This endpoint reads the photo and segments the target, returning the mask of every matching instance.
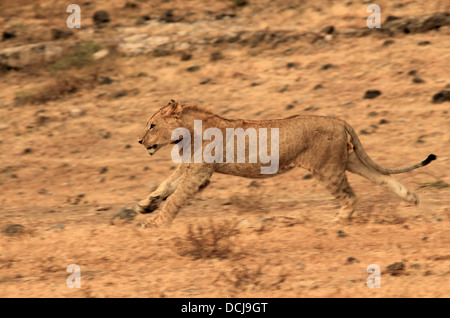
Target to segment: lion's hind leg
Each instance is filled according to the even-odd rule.
[[[342,172],[335,174],[331,175],[327,175],[323,173],[312,173],[316,178],[335,198],[339,200],[341,207],[338,213],[333,220],[337,222],[345,221],[350,219],[354,211],[355,195],[353,191],[348,182],[347,177],[344,170]]]
[[[347,168],[348,171],[358,174],[364,177],[377,184],[385,186],[402,199],[406,201],[414,204],[418,204],[419,200],[415,193],[411,192],[407,188],[391,175],[382,174],[369,167],[360,160],[356,153],[353,152],[348,155]]]

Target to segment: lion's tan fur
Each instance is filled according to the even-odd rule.
[[[356,173],[378,184],[384,185],[404,200],[417,204],[418,200],[415,194],[409,191],[386,171],[397,173],[395,169],[386,169],[374,164],[364,151],[354,130],[344,121],[338,118],[321,116],[299,116],[283,119],[257,121],[237,119],[227,119],[202,109],[195,105],[183,104],[172,100],[168,105],[162,108],[151,117],[146,126],[140,142],[153,154],[159,149],[172,143],[171,134],[175,128],[182,127],[189,129],[192,136],[194,120],[202,120],[203,130],[212,127],[219,128],[225,136],[225,128],[246,128],[253,127],[258,132],[258,128],[279,128],[279,168],[276,174],[264,175],[260,174],[261,162],[251,163],[219,163],[181,163],[174,173],[146,198],[137,204],[136,211],[143,213],[153,212],[165,199],[165,205],[157,217],[149,220],[146,224],[156,226],[169,223],[174,219],[178,211],[198,190],[206,185],[214,172],[252,178],[268,177],[278,175],[296,167],[302,167],[311,172],[313,176],[341,202],[341,209],[336,218],[338,220],[348,220],[354,209],[355,196],[347,180],[345,170]],[[248,138],[246,138],[246,149],[249,149]],[[270,135],[268,142],[270,146]]]

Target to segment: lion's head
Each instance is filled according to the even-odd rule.
[[[138,142],[145,147],[150,155],[155,154],[160,149],[170,144],[176,144],[181,140],[172,140],[171,138],[173,129],[180,127],[181,103],[171,100],[168,104],[162,108],[151,117],[147,123],[143,133]]]

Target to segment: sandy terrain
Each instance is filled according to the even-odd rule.
[[[450,86],[450,26],[419,32],[382,33],[387,16],[408,18],[450,11],[448,2],[381,1],[382,31],[367,29],[367,1],[250,1],[246,6],[237,6],[238,1],[97,1],[81,5],[82,28],[58,39],[50,29],[66,30],[66,1],[21,1],[5,0],[0,7],[0,50],[29,44],[52,43],[65,48],[93,42],[109,50],[108,56],[81,65],[55,64],[74,52],[72,47],[59,60],[35,62],[23,67],[2,67],[0,79],[0,297],[450,297],[450,102],[432,103],[433,95]],[[149,116],[173,98],[185,102],[194,102],[225,117],[256,119],[282,118],[297,114],[331,115],[346,119],[357,131],[369,156],[385,167],[402,167],[418,162],[433,152],[439,158],[426,167],[396,177],[421,197],[419,207],[405,203],[385,189],[351,173],[348,178],[359,199],[354,221],[342,226],[331,221],[339,205],[305,170],[298,169],[277,177],[258,181],[215,174],[210,185],[183,208],[170,227],[143,230],[136,225],[147,217],[118,214],[125,207],[131,207],[156,187],[175,167],[168,148],[151,157],[136,141]],[[170,37],[169,44],[150,51],[130,44],[131,38],[144,35],[148,41]],[[367,288],[367,268],[372,263],[381,268],[381,288]],[[68,265],[77,264],[81,271],[81,288],[67,288]],[[108,10],[111,22],[101,28],[91,21],[96,10]],[[363,98],[367,90],[379,90],[381,95],[373,99]],[[16,35],[6,39],[4,32],[10,30]],[[322,31],[332,24],[334,32]]]

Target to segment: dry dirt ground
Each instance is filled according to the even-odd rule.
[[[110,51],[106,57],[93,61],[90,56],[80,65],[67,63],[68,50],[59,62],[35,62],[25,67],[3,68],[0,79],[0,297],[450,297],[450,123],[449,102],[432,103],[433,95],[450,87],[450,26],[417,32],[382,33],[388,15],[405,18],[450,11],[448,1],[380,1],[382,24],[380,30],[369,30],[366,25],[368,1],[251,1],[239,7],[239,1],[100,1],[80,3],[82,28],[57,38],[50,29],[66,30],[66,1],[6,1],[0,4],[0,33],[11,29],[16,36],[1,40],[0,49],[42,42],[77,46],[96,43]],[[338,208],[337,202],[300,168],[281,176],[259,181],[215,174],[209,187],[192,199],[168,228],[142,229],[135,225],[146,217],[120,214],[122,208],[131,207],[151,191],[175,168],[168,148],[151,158],[136,141],[149,116],[171,99],[196,103],[229,118],[267,119],[306,114],[338,116],[347,120],[359,134],[366,151],[375,161],[387,167],[401,167],[420,161],[433,152],[439,158],[428,166],[396,177],[421,197],[420,206],[407,205],[384,188],[349,173],[349,179],[359,199],[354,221],[343,226],[330,222]],[[140,30],[154,38],[168,36],[190,37],[188,43],[132,54],[119,46],[126,33],[139,34]],[[381,270],[381,288],[367,288],[369,264],[378,264]],[[69,264],[77,264],[81,271],[81,288],[67,288]],[[96,10],[108,10],[111,21],[104,27],[96,27],[91,19]],[[382,94],[374,99],[362,98],[367,90],[378,89]],[[225,40],[208,41],[197,37],[220,34]],[[247,39],[233,38],[237,32]],[[79,62],[85,55],[71,57]]]

